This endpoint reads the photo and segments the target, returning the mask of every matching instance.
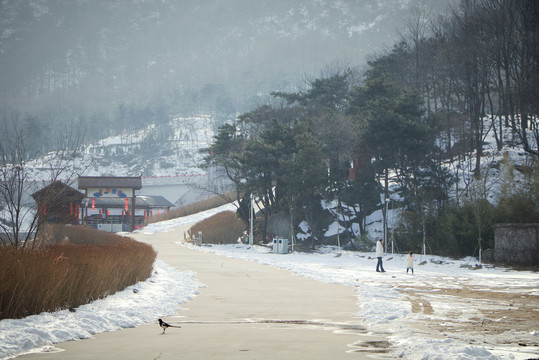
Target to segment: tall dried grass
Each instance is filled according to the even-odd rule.
[[[150,277],[156,253],[150,245],[140,243],[128,238],[91,229],[58,226],[46,229],[49,234],[53,233],[61,237],[49,238],[47,243],[34,250],[0,247],[0,318],[18,318],[47,311],[52,311],[79,306],[122,290],[126,287]]]
[[[226,204],[231,202],[231,200],[235,195],[235,193],[229,193],[222,196],[215,196],[202,201],[197,202],[192,204],[177,208],[171,209],[168,213],[150,217],[146,219],[146,223],[148,224],[190,215],[203,211],[215,208]]]
[[[211,217],[201,221],[192,226],[189,231],[190,234],[198,234],[198,232],[202,232],[203,238],[203,243],[210,244],[225,244],[236,243],[239,237],[243,235],[243,233],[246,229],[246,225],[233,211],[227,211],[216,214]]]

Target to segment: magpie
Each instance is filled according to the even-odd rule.
[[[171,325],[163,321],[161,320],[163,319],[158,319],[160,327],[163,328],[163,334],[164,334],[167,328],[172,327],[181,328],[181,326],[177,326]]]

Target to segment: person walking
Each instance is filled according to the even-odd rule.
[[[382,259],[384,251],[384,243],[383,239],[379,239],[376,244],[376,255],[378,262],[377,260],[376,272],[385,272],[383,265]]]
[[[406,259],[406,268],[407,266],[406,272],[408,275],[408,271],[411,270],[413,276],[414,272],[413,266],[414,260],[413,252],[411,251],[409,251],[409,254]]]

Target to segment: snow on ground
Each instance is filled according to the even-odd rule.
[[[539,324],[533,329],[526,331],[512,329],[504,333],[492,335],[497,341],[484,334],[459,333],[458,326],[476,322],[477,318],[487,320],[479,309],[502,310],[508,305],[499,301],[449,297],[441,290],[446,289],[469,289],[476,291],[509,293],[509,297],[539,296],[539,274],[529,271],[514,271],[506,268],[485,266],[476,269],[477,259],[471,257],[459,260],[427,255],[415,255],[415,275],[406,274],[405,254],[386,254],[384,263],[387,273],[375,273],[376,260],[374,252],[351,252],[332,247],[325,247],[314,253],[273,254],[268,247],[239,244],[233,245],[192,246],[177,243],[182,246],[188,246],[194,249],[286,269],[300,275],[324,282],[341,284],[354,287],[358,298],[358,314],[369,330],[388,335],[394,344],[395,356],[410,359],[522,359],[537,358],[539,354]],[[199,221],[220,211],[236,209],[233,205],[226,205],[219,208],[186,217],[153,224],[141,230],[147,234],[169,231],[175,227]],[[455,332],[443,332],[437,335],[416,326],[419,321],[434,321],[451,330],[458,328]],[[412,302],[418,296],[420,303],[437,308],[436,312],[412,310]],[[536,345],[524,347],[518,346],[518,342]],[[372,223],[381,222],[373,216]],[[532,307],[530,311],[539,311]]]
[[[198,288],[205,286],[194,279],[196,274],[189,271],[181,272],[159,260],[154,263],[153,275],[144,282],[138,283],[112,295],[77,308],[75,313],[65,310],[49,313],[43,313],[16,320],[6,319],[0,321],[0,359],[8,359],[25,353],[47,351],[54,351],[52,344],[65,341],[90,338],[95,334],[132,327],[145,323],[155,322],[158,317],[175,313],[181,304],[193,299],[198,293]]]
[[[149,279],[129,287],[108,297],[77,308],[76,312],[71,312],[67,310],[30,316],[19,320],[4,319],[0,321],[0,359],[8,359],[29,352],[50,351],[54,343],[79,339],[91,338],[94,334],[136,326],[145,323],[155,322],[157,318],[175,313],[181,304],[190,300],[198,294],[198,288],[205,286],[194,279],[196,275],[191,271],[181,272],[159,260],[154,265],[153,274]],[[149,225],[140,231],[151,233],[168,231],[178,226],[199,221],[221,211],[234,210],[235,206],[229,204],[202,213]]]
[[[147,225],[147,226],[135,232],[141,232],[145,234],[152,234],[162,232],[167,232],[172,230],[177,227],[196,223],[212,216],[218,213],[226,211],[236,211],[237,209],[235,203],[225,204],[225,205],[199,213],[160,222]]]
[[[369,331],[384,334],[394,343],[392,355],[408,359],[522,359],[537,358],[539,353],[539,323],[532,329],[523,330],[515,329],[496,335],[499,345],[485,334],[460,332],[457,327],[476,322],[475,318],[482,318],[480,308],[499,310],[506,305],[496,301],[451,298],[449,302],[443,291],[467,288],[508,294],[516,299],[526,296],[539,296],[539,274],[528,271],[515,271],[504,268],[484,267],[474,270],[477,261],[473,258],[455,260],[433,256],[416,255],[414,275],[406,275],[405,254],[386,254],[384,262],[387,273],[375,273],[375,253],[343,251],[335,247],[325,247],[314,253],[272,254],[269,247],[236,244],[195,247],[191,245],[185,245],[197,250],[283,268],[318,281],[341,284],[352,287],[357,295],[358,315]],[[53,343],[89,337],[97,333],[154,322],[156,318],[174,313],[181,303],[191,300],[203,285],[195,280],[196,274],[189,272],[181,272],[157,260],[152,278],[106,298],[81,307],[74,314],[66,310],[32,316],[19,320],[0,320],[0,358],[8,358],[16,354],[33,351],[46,351]],[[138,231],[149,234],[169,231],[179,226],[197,222],[218,212],[236,209],[230,204],[201,213],[150,225]],[[448,329],[456,327],[457,331],[436,333],[416,324],[427,321],[435,322]],[[419,306],[423,306],[423,311],[413,311],[415,297],[420,297]],[[530,346],[520,347],[517,342],[525,342]],[[429,312],[427,306],[435,308],[436,312]],[[539,311],[532,303],[531,312]]]
[[[335,247],[326,247],[315,253],[306,253],[272,254],[270,247],[239,245],[186,246],[203,251],[287,269],[297,274],[324,282],[341,284],[354,287],[358,298],[358,314],[369,330],[389,335],[390,340],[396,345],[394,355],[407,359],[524,359],[537,357],[539,350],[538,346],[521,349],[515,341],[517,335],[532,344],[539,344],[539,324],[529,333],[517,334],[513,331],[507,334],[498,334],[507,337],[507,343],[514,346],[469,345],[484,343],[484,334],[471,339],[469,334],[440,336],[433,336],[431,332],[416,329],[415,322],[427,319],[442,322],[447,321],[448,314],[460,313],[457,322],[467,323],[480,316],[478,307],[470,305],[469,298],[462,302],[447,303],[443,298],[447,295],[439,294],[441,288],[479,287],[489,291],[515,291],[515,296],[526,295],[539,295],[539,274],[527,271],[513,271],[503,268],[486,268],[473,270],[476,264],[476,258],[454,260],[433,256],[416,255],[414,275],[406,274],[405,254],[386,255],[384,265],[387,273],[375,273],[376,259],[374,253],[360,253],[340,250]],[[428,315],[424,312],[412,312],[410,299],[406,292],[407,286],[424,295],[432,306],[438,308],[450,306],[439,314]],[[487,306],[496,306],[496,304],[480,304]],[[425,265],[417,265],[425,260]],[[539,311],[536,307],[533,311]]]

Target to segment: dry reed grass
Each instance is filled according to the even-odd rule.
[[[47,236],[54,234],[59,237],[49,238],[37,249],[17,249],[6,247],[0,247],[0,318],[19,318],[34,314],[79,306],[122,290],[126,287],[150,277],[156,253],[150,245],[140,243],[128,238],[91,229],[76,227],[55,226],[46,229]]]
[[[239,237],[241,237],[246,228],[246,224],[232,211],[225,211],[197,223],[190,228],[189,234],[198,234],[199,231],[202,232],[203,238],[203,243],[208,244],[225,244],[236,243]]]
[[[181,207],[172,209],[165,214],[158,215],[147,218],[146,221],[147,224],[154,223],[162,221],[190,215],[203,211],[215,208],[226,204],[232,202],[230,201],[235,195],[235,193],[229,193],[222,196],[215,196],[202,201]]]

